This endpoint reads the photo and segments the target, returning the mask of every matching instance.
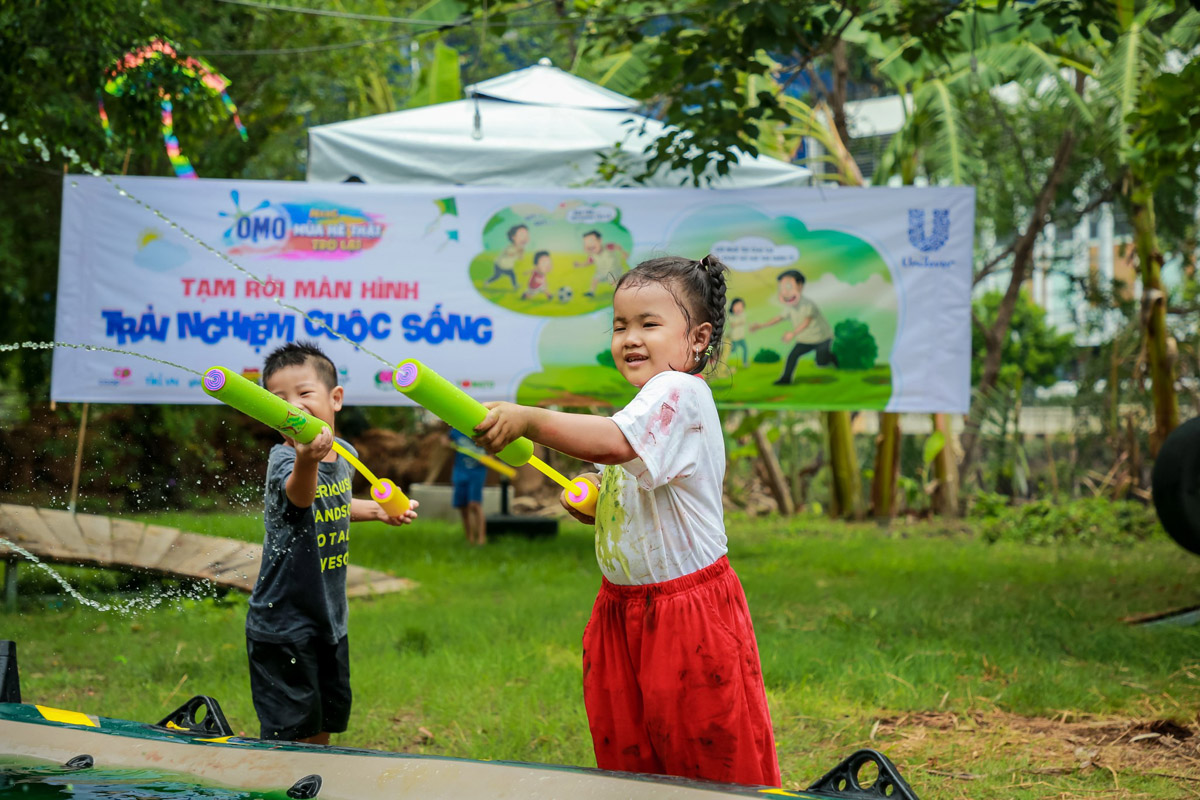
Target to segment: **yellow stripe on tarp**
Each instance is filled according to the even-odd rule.
[[[803,797],[801,795],[788,791],[777,788],[768,789],[760,790],[760,794],[775,795],[789,797]]]
[[[196,741],[208,743],[228,743],[234,736],[222,736],[224,737],[213,738],[209,738],[197,739]]]
[[[47,720],[56,722],[93,727],[99,727],[98,719],[80,712],[64,710],[40,705],[35,705],[35,707],[42,715]]]

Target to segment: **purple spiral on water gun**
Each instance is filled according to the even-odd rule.
[[[396,386],[400,388],[406,388],[412,385],[417,380],[419,368],[414,364],[410,363],[406,363],[397,368],[393,377]]]
[[[212,368],[204,375],[203,382],[205,389],[213,392],[218,391],[224,387],[226,381],[226,377],[223,371],[217,368]]]

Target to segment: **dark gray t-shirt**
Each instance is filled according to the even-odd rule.
[[[316,636],[333,645],[347,634],[346,574],[348,563],[352,466],[343,458],[319,464],[317,492],[311,508],[297,508],[286,496],[286,483],[293,470],[296,454],[294,448],[278,443],[269,453],[264,504],[265,533],[261,569],[250,599],[246,622],[247,635],[255,640],[278,643],[296,643]],[[338,443],[357,456],[355,449],[339,437]]]

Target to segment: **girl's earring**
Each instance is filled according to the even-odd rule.
[[[698,362],[700,358],[700,353],[695,351],[694,356],[694,361]]]

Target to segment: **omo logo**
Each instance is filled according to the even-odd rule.
[[[223,234],[227,246],[235,246],[260,248],[264,247],[273,248],[286,241],[289,231],[289,222],[285,213],[271,204],[269,200],[263,200],[251,210],[243,210],[240,206],[240,195],[236,189],[230,192],[234,207],[232,212],[218,211],[219,216],[231,219],[231,225]]]
[[[287,220],[277,214],[258,214],[239,218],[235,227],[235,234],[237,239],[258,243],[261,239],[281,241],[287,237]]]
[[[941,249],[948,241],[950,224],[949,209],[933,209],[932,213],[933,219],[931,232],[926,233],[925,213],[924,209],[908,209],[908,237],[911,244],[922,252],[932,252]]]

